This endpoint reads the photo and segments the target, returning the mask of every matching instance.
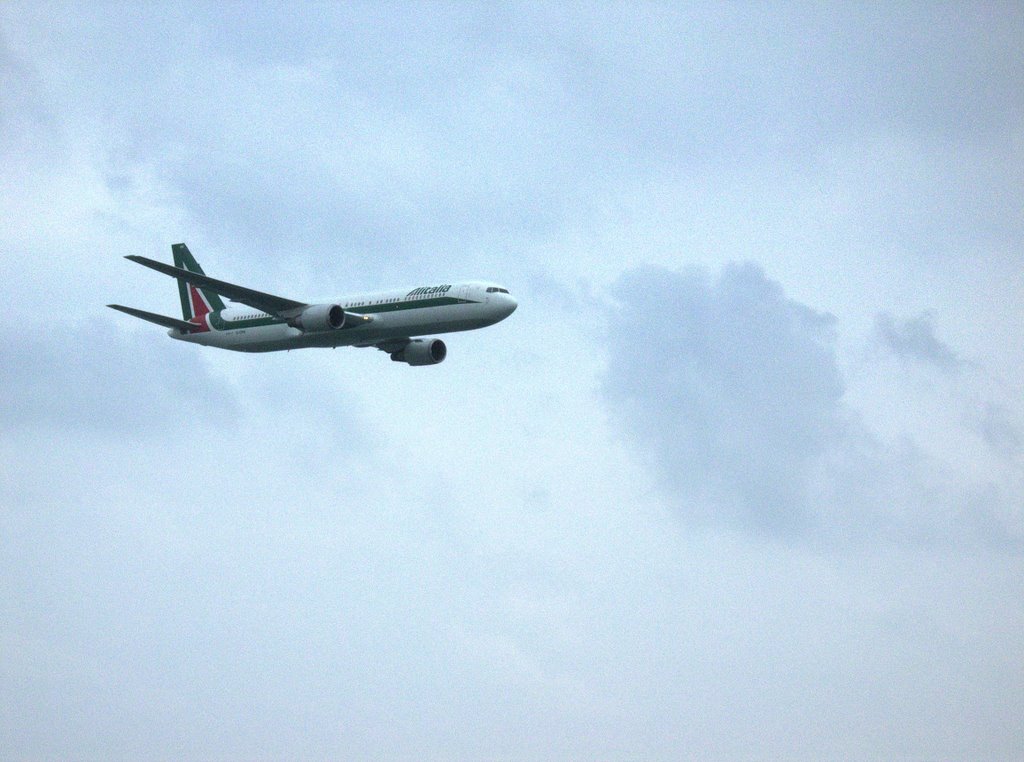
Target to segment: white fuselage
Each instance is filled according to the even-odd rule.
[[[495,284],[480,282],[462,282],[430,287],[355,295],[330,301],[353,315],[370,317],[369,321],[352,321],[354,325],[326,331],[304,331],[281,318],[246,306],[236,305],[204,315],[202,319],[203,330],[187,333],[174,328],[168,332],[173,339],[242,352],[266,352],[311,347],[370,346],[391,340],[485,327],[503,320],[516,309],[517,303],[505,289]]]

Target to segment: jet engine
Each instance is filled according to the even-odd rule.
[[[336,304],[318,304],[307,307],[300,313],[289,320],[289,325],[305,332],[320,332],[340,329],[345,326],[347,316],[343,308]]]
[[[413,339],[401,350],[391,354],[391,360],[398,362],[404,362],[412,366],[434,365],[443,361],[446,357],[447,350],[444,342],[439,339]]]

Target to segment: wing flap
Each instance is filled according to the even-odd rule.
[[[379,342],[373,342],[355,345],[365,347],[372,346],[389,354],[393,354],[402,350],[411,342],[411,338],[402,337],[384,340]]]
[[[308,304],[280,297],[216,279],[181,268],[136,255],[130,255],[125,258],[162,273],[215,292],[230,299],[271,314],[281,317],[291,317]]]

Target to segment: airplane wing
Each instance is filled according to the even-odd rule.
[[[125,258],[160,272],[193,284],[202,288],[206,288],[233,300],[270,314],[285,318],[291,317],[309,305],[304,303],[269,294],[233,284],[140,256],[130,255]]]
[[[184,332],[192,332],[200,330],[201,326],[181,320],[137,309],[114,304],[108,305],[108,307],[168,328],[175,328]]]

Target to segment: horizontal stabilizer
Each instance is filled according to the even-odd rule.
[[[226,282],[201,274],[136,255],[130,255],[125,258],[162,273],[185,281],[201,288],[208,289],[221,295],[259,310],[282,317],[292,317],[308,305],[304,303],[276,296]]]
[[[109,304],[108,307],[135,317],[169,328],[173,328],[188,333],[200,330],[201,326],[174,318],[116,304]]]

